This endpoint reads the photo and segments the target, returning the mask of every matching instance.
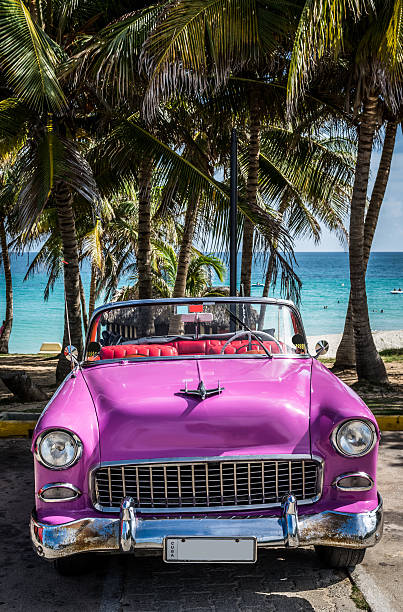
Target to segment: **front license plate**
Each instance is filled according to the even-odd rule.
[[[222,562],[251,563],[256,562],[257,552],[257,543],[256,538],[250,537],[242,537],[234,538],[230,537],[220,538],[198,537],[165,537],[164,560],[171,563],[218,563]]]

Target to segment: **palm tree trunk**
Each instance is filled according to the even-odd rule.
[[[255,206],[258,186],[259,161],[260,145],[260,129],[261,125],[260,114],[259,97],[257,88],[251,88],[250,95],[250,124],[249,126],[250,136],[248,148],[248,175],[247,179],[246,192],[248,204]],[[242,252],[241,275],[241,283],[245,296],[251,295],[251,278],[253,254],[253,248],[254,226],[251,220],[245,217],[244,224]]]
[[[64,274],[64,285],[69,319],[71,339],[71,344],[78,349],[79,359],[82,356],[83,350],[82,324],[80,306],[80,278],[77,240],[73,207],[73,198],[69,188],[64,182],[59,182],[56,186],[54,192],[54,197],[56,205],[59,225],[63,248],[63,256],[65,261]],[[56,377],[59,382],[66,376],[70,369],[70,364],[61,353],[58,363],[56,373]],[[69,343],[67,326],[65,323],[63,346]]]
[[[9,352],[9,341],[11,333],[13,320],[13,296],[12,279],[10,262],[5,225],[5,221],[4,217],[0,217],[0,239],[1,245],[5,279],[6,297],[6,307],[4,328],[0,338],[0,354],[5,354]]]
[[[374,236],[389,177],[395,142],[398,123],[394,121],[388,121],[386,128],[385,135],[381,157],[365,220],[364,231],[364,267],[366,272],[371,249]],[[345,324],[342,338],[336,354],[336,360],[334,365],[334,369],[340,369],[352,367],[354,368],[356,364],[352,314],[351,297],[350,297],[347,311]]]
[[[268,297],[273,274],[274,264],[274,255],[270,252],[269,259],[266,274],[262,297]],[[266,304],[262,304],[260,310],[258,325],[258,329],[261,330],[263,329],[266,311]]]
[[[356,364],[355,346],[351,299],[351,293],[350,293],[347,311],[345,321],[343,333],[340,343],[337,350],[335,363],[332,369],[335,370],[340,370],[352,368],[355,368]]]
[[[371,331],[369,317],[366,291],[364,253],[364,236],[365,212],[370,166],[374,135],[377,122],[377,110],[378,98],[370,95],[365,101],[359,131],[358,150],[354,184],[351,204],[349,242],[349,252],[351,297],[356,354],[356,363],[358,379],[361,380],[365,379],[378,384],[383,384],[388,382],[385,366],[376,349]]]
[[[271,250],[269,257],[262,297],[268,297],[273,275],[275,260],[275,255]],[[282,223],[284,214],[286,210],[288,203],[287,196],[284,196],[281,201],[278,212],[278,228],[280,231],[280,226]],[[266,305],[262,304],[259,316],[258,330],[263,329],[264,322],[266,310]],[[278,233],[273,237],[273,246],[277,249]]]
[[[142,162],[139,173],[139,207],[138,230],[137,266],[138,270],[138,285],[139,299],[152,299],[152,281],[151,258],[151,193],[152,161],[147,159]]]
[[[185,297],[186,289],[186,283],[189,265],[191,257],[191,251],[196,223],[198,210],[199,198],[194,198],[188,205],[186,212],[183,236],[178,256],[177,269],[175,284],[173,292],[173,297]]]
[[[95,309],[96,293],[97,272],[97,268],[93,263],[91,266],[90,295],[89,298],[89,306],[88,315],[90,319]]]
[[[88,318],[86,308],[86,304],[84,287],[82,282],[81,273],[79,278],[80,286],[80,297],[82,316],[84,328],[85,333],[87,333],[88,327]]]

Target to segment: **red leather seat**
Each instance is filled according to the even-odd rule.
[[[177,356],[178,354],[176,348],[170,345],[164,345],[150,344],[148,345],[119,345],[102,347],[100,354],[100,359],[104,360],[107,359],[121,359],[127,357],[139,355],[140,356],[148,356],[152,357],[165,356]]]
[[[103,347],[100,352],[100,359],[120,359],[136,355],[153,356],[202,355],[219,355],[226,340],[220,339],[210,339],[206,340],[180,340],[161,345],[157,344],[133,345],[119,345]],[[245,340],[236,340],[230,343],[225,349],[225,354],[242,354],[248,352],[248,346],[249,342],[246,338]],[[272,341],[264,341],[264,345],[273,353],[279,353],[280,351],[276,343]],[[252,340],[252,350],[264,352],[262,348],[256,340]]]

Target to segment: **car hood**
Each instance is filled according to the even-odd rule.
[[[101,364],[85,369],[84,375],[96,407],[100,432],[101,462],[120,461],[152,458],[218,456],[223,455],[272,455],[310,452],[309,426],[311,359],[275,358],[272,359],[192,359],[138,362],[126,361],[119,363]],[[221,394],[209,397],[203,400],[180,393],[187,383],[188,389],[196,389],[201,380],[207,389],[221,385],[224,389]]]

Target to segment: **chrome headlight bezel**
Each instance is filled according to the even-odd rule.
[[[63,428],[51,428],[40,433],[36,440],[34,450],[34,456],[41,465],[49,469],[57,471],[68,469],[77,463],[82,456],[83,444],[78,435],[73,432]],[[41,445],[45,437],[54,432],[60,432],[69,435],[75,443],[75,454],[71,461],[62,466],[56,466],[49,463],[42,457],[41,450]]]
[[[351,418],[347,419],[335,426],[331,434],[330,438],[332,445],[337,452],[341,455],[350,458],[357,458],[362,457],[366,455],[372,451],[378,440],[378,436],[375,425],[369,420],[364,418]],[[351,454],[346,452],[339,446],[338,441],[338,437],[341,429],[347,424],[352,422],[356,422],[365,424],[370,430],[372,435],[372,439],[370,445],[363,451],[359,453],[355,454]]]

